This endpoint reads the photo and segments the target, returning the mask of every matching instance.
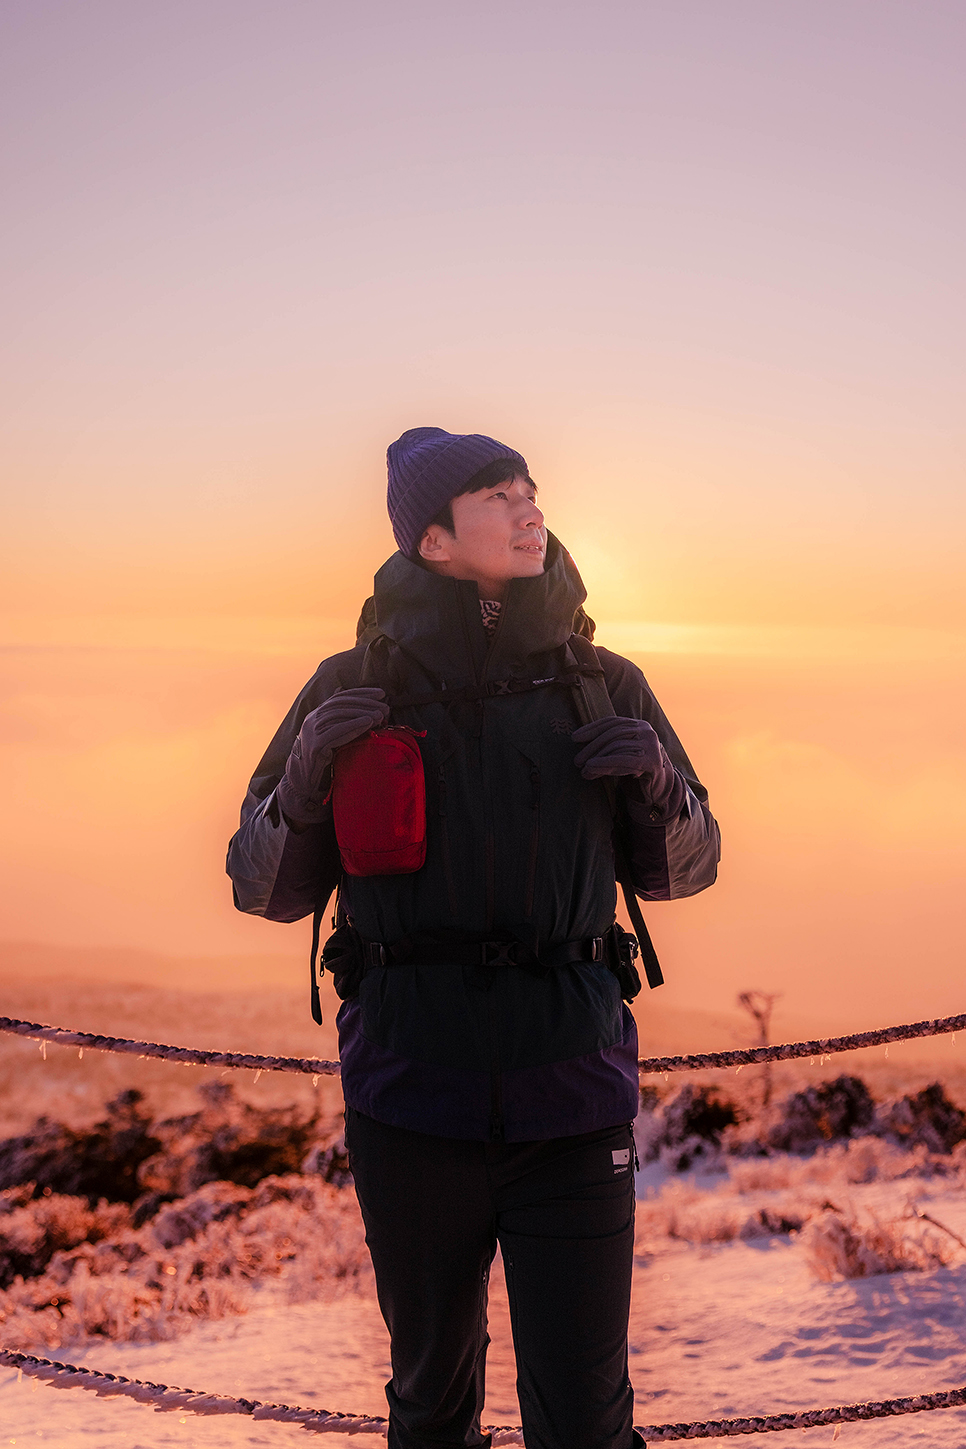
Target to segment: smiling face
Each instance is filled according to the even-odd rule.
[[[535,576],[543,572],[547,541],[543,515],[536,503],[536,485],[528,478],[517,476],[509,482],[498,483],[477,492],[460,494],[452,500],[453,534],[440,523],[432,523],[425,531],[419,545],[420,558],[434,571],[452,577],[477,582],[481,598],[502,601],[507,583],[514,578]]]

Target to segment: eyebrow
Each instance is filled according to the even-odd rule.
[[[505,481],[493,485],[491,491],[495,493],[506,488],[510,482],[516,480],[503,480]],[[535,493],[538,492],[538,486],[531,478],[523,480],[532,488]]]

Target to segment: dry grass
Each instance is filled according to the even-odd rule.
[[[775,1191],[845,1183],[854,1185],[916,1177],[958,1174],[966,1163],[966,1153],[959,1147],[951,1155],[938,1158],[921,1145],[907,1150],[876,1137],[861,1137],[846,1142],[834,1144],[806,1158],[785,1154],[730,1162],[729,1167],[729,1182],[738,1192]]]
[[[697,1186],[692,1179],[673,1178],[655,1195],[637,1205],[636,1252],[646,1257],[667,1240],[703,1246],[800,1232],[811,1269],[824,1281],[881,1272],[922,1270],[950,1262],[960,1251],[953,1239],[917,1221],[911,1209],[884,1221],[871,1213],[860,1214],[848,1201],[848,1188],[907,1179],[916,1186],[939,1169],[953,1184],[966,1182],[966,1153],[962,1148],[939,1162],[922,1147],[906,1151],[872,1137],[835,1145],[804,1159],[789,1155],[730,1162],[728,1176],[710,1189]]]
[[[916,1222],[913,1216],[884,1221],[871,1212],[864,1215],[828,1208],[808,1224],[803,1233],[803,1248],[810,1268],[820,1281],[827,1282],[865,1277],[885,1273],[932,1270],[950,1263],[957,1254],[957,1247],[950,1238]]]
[[[39,1199],[12,1210],[19,1241],[36,1244],[54,1220],[57,1234],[72,1245],[55,1249],[40,1276],[16,1279],[0,1296],[0,1324],[6,1347],[58,1349],[100,1337],[141,1343],[175,1337],[198,1320],[245,1312],[257,1287],[273,1280],[288,1301],[297,1301],[340,1291],[367,1277],[369,1270],[362,1225],[354,1192],[310,1178],[293,1175],[266,1179],[253,1189],[216,1181],[160,1211],[152,1222],[134,1231],[124,1204],[90,1210],[84,1199]],[[92,1217],[111,1234],[91,1242],[87,1235]]]
[[[819,1203],[806,1207],[797,1195],[773,1195],[767,1203],[743,1201],[740,1193],[725,1184],[712,1191],[704,1191],[687,1181],[671,1181],[657,1197],[637,1204],[636,1251],[645,1255],[654,1249],[661,1238],[701,1245],[752,1239],[799,1231],[807,1220],[810,1211],[821,1211]]]

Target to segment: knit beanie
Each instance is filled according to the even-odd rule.
[[[502,458],[513,460],[522,476],[528,476],[527,464],[522,456],[497,440],[481,434],[455,435],[435,427],[420,427],[407,431],[387,449],[388,477],[387,505],[394,533],[400,552],[414,558],[423,532],[444,505],[462,492],[473,476],[488,464]]]

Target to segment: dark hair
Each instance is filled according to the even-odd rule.
[[[533,482],[528,473],[521,475],[519,466],[513,458],[498,458],[485,466],[472,476],[457,496],[475,493],[512,481],[515,477],[524,476],[528,482]],[[455,527],[452,510],[452,500],[449,500],[439,511],[426,527],[440,526],[455,537]]]

